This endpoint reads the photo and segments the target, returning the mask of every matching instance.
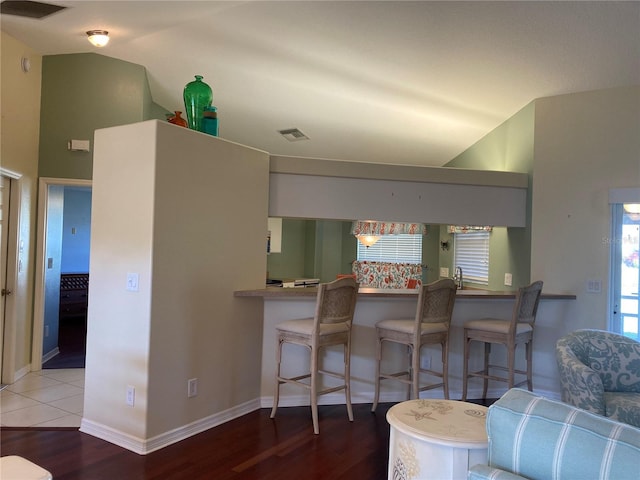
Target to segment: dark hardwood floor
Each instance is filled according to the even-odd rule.
[[[234,479],[287,480],[291,479],[354,480],[381,480],[387,478],[389,426],[386,420],[386,413],[393,403],[381,403],[375,414],[370,412],[371,403],[354,405],[354,423],[348,422],[345,405],[319,406],[320,434],[314,436],[309,407],[279,408],[275,420],[269,419],[270,409],[261,409],[160,450],[143,456],[73,429],[46,429],[3,427],[0,432],[2,455],[20,455],[50,471],[55,480],[116,480],[161,479],[165,480]],[[496,400],[470,401],[488,406]]]
[[[90,480],[183,479],[259,479],[263,480],[312,479],[378,480],[387,477],[389,426],[384,415],[393,404],[380,404],[375,415],[370,412],[370,404],[354,405],[354,423],[348,422],[345,405],[320,406],[320,434],[314,436],[309,407],[279,408],[275,420],[269,419],[270,409],[261,409],[155,452],[142,456],[73,429],[41,429],[1,428],[1,455],[20,455],[50,471],[56,480],[86,479]]]

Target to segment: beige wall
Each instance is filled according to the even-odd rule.
[[[535,144],[535,157],[533,173],[532,244],[531,267],[532,277],[545,280],[545,290],[557,293],[574,293],[578,295],[575,311],[569,316],[561,319],[567,331],[579,328],[608,328],[609,244],[611,215],[607,195],[611,188],[640,186],[640,86],[626,88],[611,89],[536,99]],[[602,294],[585,293],[585,281],[593,278],[602,280]]]
[[[262,304],[235,298],[232,292],[244,288],[262,288],[265,282],[268,181],[268,154],[164,122],[150,121],[95,131],[95,140],[90,275],[84,416],[81,430],[143,454],[258,408],[262,327]],[[127,273],[139,274],[139,291],[127,291]],[[198,378],[198,396],[187,399],[187,381]],[[125,405],[127,386],[135,387],[135,406]]]
[[[15,355],[3,366],[11,369],[2,376],[4,381],[13,381],[16,374],[20,375],[29,372],[31,348],[32,316],[32,297],[34,272],[33,261],[35,242],[35,223],[40,113],[42,57],[12,37],[1,32],[1,135],[0,166],[21,176],[17,183],[19,189],[20,207],[18,232],[19,244],[19,260],[21,267],[17,273],[17,284],[12,286],[14,293],[7,305],[7,326],[11,331],[4,331],[8,341],[15,340]],[[28,57],[32,66],[27,74],[21,70],[21,57]],[[13,323],[10,317],[13,311]]]
[[[610,260],[609,243],[611,215],[608,199],[609,188],[640,187],[640,86],[633,86],[577,93],[537,99],[447,165],[468,168],[506,169],[532,174],[530,197],[530,225],[521,232],[511,228],[510,234],[525,234],[506,249],[510,256],[522,254],[521,258],[530,258],[527,251],[529,231],[531,236],[530,278],[544,280],[546,292],[576,294],[578,298],[570,311],[557,319],[564,326],[559,334],[581,328],[608,328],[608,299]],[[589,278],[602,280],[602,293],[586,293],[585,283]]]

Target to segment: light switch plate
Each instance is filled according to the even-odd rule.
[[[599,279],[588,279],[586,282],[586,292],[589,293],[601,293],[602,287],[601,280]]]
[[[505,273],[504,278],[504,285],[507,286],[512,286],[512,274],[510,273]]]
[[[127,277],[126,290],[128,291],[132,291],[137,292],[139,289],[139,277],[137,273],[127,273]]]
[[[445,278],[449,277],[449,268],[447,267],[441,267],[440,270],[440,277],[444,277]]]
[[[90,150],[90,141],[88,140],[77,140],[73,139],[68,142],[68,150],[75,151],[84,151],[89,152]]]

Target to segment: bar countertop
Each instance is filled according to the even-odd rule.
[[[311,297],[315,298],[317,294],[317,287],[298,287],[294,288],[272,287],[267,287],[262,289],[244,290],[239,290],[234,292],[234,296],[239,297],[261,297],[267,299],[294,299],[298,298]],[[516,291],[492,291],[480,289],[468,288],[457,291],[457,297],[460,299],[470,298],[468,299],[506,300],[515,298]],[[381,289],[364,287],[359,289],[358,293],[360,297],[369,298],[409,298],[414,297],[418,294],[418,289]],[[571,294],[558,294],[546,293],[543,291],[541,295],[541,300],[575,300],[577,295]]]

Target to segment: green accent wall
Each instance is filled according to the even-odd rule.
[[[39,162],[38,171],[40,177],[92,179],[93,133],[97,129],[155,119],[165,120],[167,111],[152,101],[145,68],[139,65],[92,53],[43,56]],[[69,151],[67,145],[71,139],[91,141],[91,152]]]
[[[338,273],[351,273],[351,264],[356,256],[356,238],[350,234],[350,222],[326,220],[282,219],[282,243],[281,252],[269,254],[267,258],[267,270],[269,278],[275,279],[320,278],[322,282],[333,281]]]
[[[328,220],[285,219],[282,222],[282,252],[269,254],[267,260],[267,268],[269,279],[319,278],[323,283],[334,280],[337,274],[352,274],[352,264],[357,256],[357,240],[351,233],[351,222]],[[439,225],[427,226],[428,234],[423,237],[423,261],[428,267],[423,273],[423,282],[428,283],[438,280],[439,270]]]
[[[454,248],[454,235],[449,233],[446,225],[439,225],[439,242],[448,242],[448,249],[440,249],[439,254],[439,266],[449,268],[449,276],[452,277],[454,273],[454,267],[453,262],[454,254],[453,256]]]
[[[314,273],[311,278],[320,278],[323,282],[335,280],[337,275],[342,272],[342,243],[343,239],[342,232],[342,221],[328,220],[318,220],[316,223],[316,240]]]
[[[305,267],[304,269],[307,228],[307,220],[291,219],[283,219],[282,224],[282,244],[280,253],[270,253],[267,257],[267,277],[273,279],[296,278],[304,277]]]
[[[461,154],[449,162],[444,166],[449,167],[518,172],[529,174],[529,182],[527,196],[527,225],[523,228],[514,228],[496,227],[491,234],[490,251],[489,284],[486,288],[493,290],[513,290],[530,283],[531,233],[532,180],[534,157],[534,142],[535,102],[532,102]],[[440,261],[442,266],[448,266],[453,274],[453,236],[451,236],[451,249],[447,252],[441,252]],[[504,286],[504,273],[512,273],[512,287]],[[441,239],[447,238],[446,231],[441,231]]]
[[[351,232],[352,222],[342,222],[342,262],[340,274],[351,274],[352,272],[353,263],[357,258],[357,240]]]
[[[439,280],[439,268],[440,262],[439,249],[440,241],[439,237],[440,225],[427,225],[427,234],[423,236],[422,245],[422,253],[423,265],[427,265],[427,268],[423,270],[422,280],[424,285]]]

